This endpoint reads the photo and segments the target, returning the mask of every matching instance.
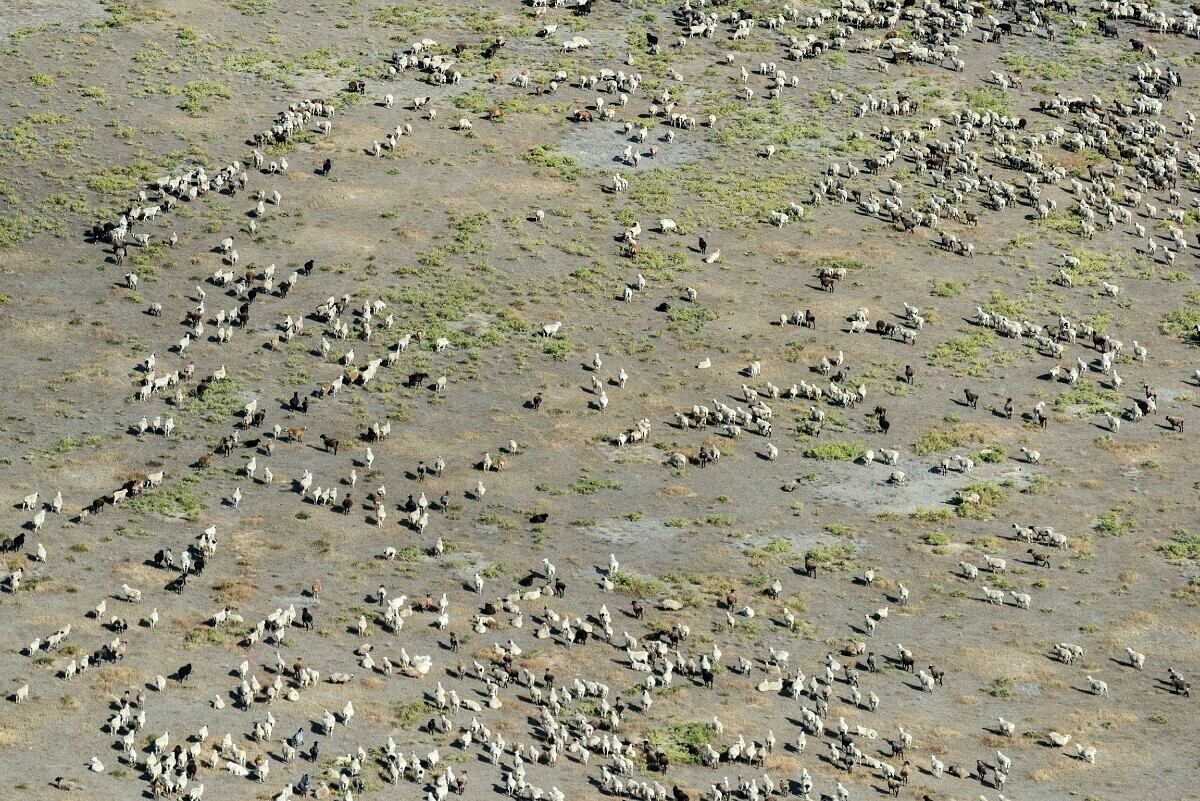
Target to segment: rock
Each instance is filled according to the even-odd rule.
[[[671,611],[677,611],[682,609],[684,605],[680,601],[668,598],[663,600],[661,603],[662,608]]]

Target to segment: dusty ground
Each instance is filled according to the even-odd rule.
[[[300,728],[322,743],[321,764],[274,762],[264,785],[203,766],[205,798],[268,797],[308,771],[315,787],[338,755],[386,743],[470,773],[469,798],[502,792],[502,774],[478,747],[424,731],[437,683],[484,702],[484,683],[457,675],[448,633],[458,632],[467,665],[513,638],[533,673],[600,679],[629,704],[621,738],[669,743],[676,760],[666,778],[637,769],[639,779],[694,789],[762,772],[743,764],[707,769],[687,760],[681,741],[780,740],[764,768],[777,781],[811,772],[818,797],[842,782],[856,799],[884,791],[878,771],[839,772],[826,757],[840,717],[880,733],[858,747],[899,767],[885,740],[913,733],[911,798],[994,798],[994,787],[925,773],[930,754],[970,769],[1000,748],[1015,761],[1004,795],[1012,799],[1195,797],[1189,699],[1168,693],[1167,667],[1197,676],[1197,478],[1186,441],[1196,417],[1193,325],[1200,320],[1191,249],[1170,266],[1125,224],[1082,240],[1068,181],[1043,189],[1059,210],[1043,223],[1027,203],[992,212],[970,195],[961,206],[982,215],[977,229],[946,220],[942,227],[976,246],[973,260],[943,252],[928,228],[909,235],[847,203],[810,204],[811,189],[829,164],[878,155],[880,127],[919,129],[966,106],[1027,116],[1029,133],[1071,122],[1030,111],[1053,94],[1134,98],[1132,35],[1151,42],[1184,79],[1159,119],[1173,141],[1194,99],[1195,41],[1123,22],[1118,40],[1095,34],[1099,8],[1079,7],[1091,30],[1048,43],[1029,33],[997,45],[959,39],[967,70],[893,65],[882,75],[872,54],[838,52],[800,63],[785,58],[794,23],[732,43],[724,23],[717,37],[647,55],[643,32],[678,36],[667,5],[601,3],[586,20],[554,8],[539,22],[529,7],[253,0],[17,4],[0,11],[9,112],[0,130],[0,200],[4,535],[28,535],[6,566],[26,571],[19,591],[0,595],[7,621],[0,675],[7,698],[28,683],[30,699],[0,720],[0,784],[26,798],[52,797],[55,776],[76,777],[98,798],[131,798],[150,787],[143,769],[128,765],[106,723],[123,691],[148,688],[140,753],[165,730],[177,744],[207,724],[206,757],[227,732],[254,758]],[[247,141],[290,102],[318,96],[340,106],[329,137],[310,131],[266,156],[291,162],[285,176],[252,171],[247,194],[211,194],[134,228],[155,238],[119,266],[83,230],[123,211],[154,177],[249,158]],[[675,428],[674,413],[714,401],[744,406],[740,385],[827,383],[815,366],[842,351],[848,386],[866,385],[867,402],[850,411],[822,403],[828,421],[817,441],[801,432],[811,401],[771,400],[777,461],[765,460],[767,439]],[[974,324],[975,307],[1054,326],[1059,313],[1149,351],[1148,361],[1119,360],[1120,390],[1094,371],[1075,391],[1048,376],[1056,361]],[[881,698],[878,712],[855,709],[839,680],[820,737],[795,754],[801,700],[757,692],[771,647],[790,651],[790,671],[821,675],[826,654],[862,638],[883,668],[860,683]],[[472,633],[480,604],[511,593],[547,557],[569,589],[548,607],[571,618],[611,611],[615,646],[535,638],[547,601],[523,600],[523,628]],[[713,691],[681,676],[643,712],[641,682],[616,644],[679,623],[691,628],[679,650],[753,660],[751,674],[719,670]],[[242,302],[210,282],[224,236],[235,237],[240,271],[277,264],[279,279],[312,258],[318,267],[285,298],[259,296],[249,326],[218,345],[213,316]],[[275,742],[247,739],[267,708],[234,704],[239,662],[270,684],[277,652],[321,671],[355,673],[350,685],[323,684],[274,705]],[[433,86],[416,70],[382,82],[383,58],[424,37],[466,44],[460,85]],[[306,416],[285,406],[343,371],[336,360],[352,346],[359,368],[416,330],[427,334],[371,385],[313,401]],[[340,342],[311,314],[328,296],[386,300],[394,328]],[[605,68],[642,72],[643,88],[613,120],[575,125],[567,116],[597,98],[574,79]],[[692,116],[719,120],[667,139],[660,117],[636,169],[622,163],[624,120],[648,125],[648,104],[666,88]],[[132,400],[151,352],[162,375],[193,361],[198,379],[226,366],[231,378],[202,398]],[[514,746],[543,736],[527,688],[508,687],[500,709],[452,716],[456,728],[478,719]],[[162,547],[181,551],[215,524],[219,550],[181,596],[163,589],[175,575],[147,562]],[[600,757],[527,767],[529,783],[577,797],[601,797]],[[374,621],[379,585],[397,597],[450,596],[448,631],[418,612],[394,635]],[[1008,559],[1008,573],[988,583],[1033,595],[1032,609],[989,606],[957,566],[987,554]],[[315,612],[315,631],[292,628],[279,646],[240,644],[253,623],[292,603]],[[855,308],[900,326],[907,301],[928,319],[915,344],[847,332]],[[362,670],[353,652],[366,640],[380,656],[431,654],[435,667],[423,681]],[[812,446],[899,448],[907,484],[888,485],[888,465],[811,458]],[[1070,539],[1046,570],[1031,563],[1011,524],[1052,526]],[[64,668],[117,636],[105,625],[114,614],[129,620],[124,659],[65,680]],[[303,501],[291,484],[305,471],[355,500],[347,516]],[[82,521],[80,507],[158,469],[164,486]],[[931,696],[889,663],[899,642],[947,676]],[[750,69],[773,60],[801,83],[767,102],[767,78],[751,74],[752,102],[726,52]],[[402,524],[400,502],[419,492],[451,499],[421,536]],[[902,90],[921,100],[915,117],[857,116],[857,103]],[[1159,413],[1109,434],[1101,411],[1128,412],[1145,384],[1158,389]],[[548,96],[488,81],[494,69],[547,82],[561,68],[573,79]],[[369,796],[424,794],[423,782],[387,790],[375,752],[363,771]],[[936,191],[903,160],[892,170],[912,206]],[[202,286],[206,333],[181,356],[175,350]],[[394,426],[368,471],[362,431],[385,418]],[[1074,171],[1109,159],[1047,146],[1045,159]],[[326,738],[313,722],[352,699],[358,716]],[[65,499],[36,534],[21,498]],[[719,445],[719,464],[672,469],[666,458]],[[257,189],[282,193],[252,237],[246,228]],[[233,430],[258,445],[196,467]],[[175,436],[136,435],[140,416],[174,416]],[[264,451],[274,425],[308,427],[304,440]],[[379,160],[364,150],[404,123],[414,131]],[[1160,218],[1135,217],[1166,243],[1166,194],[1147,193]],[[1072,289],[1051,283],[1066,252],[1084,259]],[[510,438],[520,443],[505,472],[479,472],[484,452],[498,458]],[[402,385],[414,370],[449,378],[445,394]],[[850,268],[832,295],[811,276],[821,263]],[[767,215],[796,201],[809,208],[804,220],[776,229]],[[650,443],[616,448],[611,441],[647,417]],[[984,80],[991,70],[1026,74],[1023,89],[1005,92]],[[385,484],[388,520],[381,531],[363,498]],[[240,410],[253,399],[268,412],[262,429],[240,430]],[[1016,184],[985,141],[974,142],[983,169]],[[1086,657],[1069,667],[1049,655],[1054,642],[1080,643]],[[816,331],[777,324],[797,308],[816,312]],[[757,612],[727,627],[726,590]],[[952,453],[975,458],[972,476],[936,469]],[[885,196],[887,179],[864,172],[847,186]],[[602,732],[596,701],[570,701],[559,720],[581,711]],[[590,377],[595,352],[610,405],[599,412]],[[441,456],[447,473],[417,486],[415,468]],[[292,342],[271,346],[288,314],[306,327]],[[618,240],[635,219],[645,230],[631,259]],[[71,634],[57,650],[25,650],[70,623]],[[554,45],[578,34],[595,47],[565,56]],[[622,563],[614,592],[602,588],[610,552]],[[1081,338],[1060,363],[1100,358]],[[865,637],[862,617],[887,604],[891,614]],[[705,265],[695,246],[700,233],[723,258]],[[371,85],[364,100],[338,91],[359,76]],[[1125,646],[1148,655],[1144,673],[1125,664]],[[1184,173],[1182,207],[1200,193],[1195,174]],[[619,294],[641,272],[648,285],[625,304]],[[480,52],[499,33],[509,44],[490,62]],[[1095,766],[1073,757],[1075,742],[1098,749]],[[1038,400],[1051,407],[1048,429],[1030,422]],[[719,715],[725,735],[685,728]],[[1110,699],[1088,692],[1087,674],[1109,683]],[[246,625],[207,622],[228,605]],[[980,492],[988,504],[963,509],[958,492]],[[1066,749],[1046,745],[1049,729],[1073,735]],[[608,192],[614,170],[629,176],[628,193]],[[190,681],[153,687],[191,662]],[[802,575],[806,553],[822,561],[815,581]],[[993,730],[998,715],[1017,724],[1011,740]],[[141,606],[121,600],[124,583],[143,590]],[[319,433],[342,440],[338,456],[321,450]],[[534,334],[555,319],[565,324],[554,341]],[[683,234],[659,234],[658,218],[675,218]],[[1099,296],[1101,279],[1121,286],[1116,300]],[[982,394],[978,410],[963,407],[965,387]],[[430,94],[436,121],[411,107]],[[547,42],[533,35],[545,21],[560,25]],[[360,613],[373,619],[366,638],[352,628]],[[629,616],[633,597],[646,599],[645,619]],[[1018,411],[1010,421],[995,411],[1011,396]],[[889,408],[886,438],[870,410]],[[1040,450],[1042,465],[1026,464],[1020,447]],[[1182,416],[1187,434],[1173,433],[1165,416]],[[240,474],[256,452],[258,481]],[[1182,228],[1195,243],[1195,211]],[[756,359],[760,378],[740,375]],[[762,594],[778,578],[781,598]]]

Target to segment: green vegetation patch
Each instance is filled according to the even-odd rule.
[[[803,451],[806,457],[824,461],[853,461],[863,456],[866,451],[866,447],[863,443],[856,441],[842,441],[816,444]]]

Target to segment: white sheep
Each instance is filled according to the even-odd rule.
[[[660,232],[664,234],[671,232],[677,232],[678,228],[676,223],[673,219],[667,218],[659,219]]]
[[[1146,657],[1145,654],[1134,651],[1132,648],[1126,646],[1125,651],[1129,660],[1129,664],[1139,670],[1143,670]]]
[[[986,585],[982,585],[982,591],[988,602],[994,605],[1003,605],[1004,592],[1000,590],[992,590]]]
[[[1089,675],[1085,677],[1089,684],[1091,692],[1095,695],[1107,697],[1109,694],[1107,683],[1101,680],[1095,679]]]

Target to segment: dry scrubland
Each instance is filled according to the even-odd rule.
[[[981,44],[986,16],[958,44],[965,70],[843,49],[790,61],[787,36],[833,38],[836,24],[765,26],[781,5],[739,1],[761,24],[736,42],[725,5],[715,37],[674,45],[681,31],[668,4],[598,2],[590,17],[508,3],[380,3],[375,0],[112,0],[103,6],[18,0],[2,11],[6,113],[0,125],[0,308],[5,380],[0,388],[4,538],[28,537],[3,557],[19,588],[0,596],[6,622],[0,659],[0,795],[36,799],[57,795],[55,776],[77,779],[94,798],[131,799],[151,788],[145,763],[156,736],[182,744],[207,725],[198,777],[208,799],[273,798],[304,773],[337,786],[338,756],[365,750],[360,797],[422,798],[447,767],[469,776],[466,798],[502,794],[511,752],[495,767],[481,743],[460,744],[474,718],[512,747],[549,746],[530,687],[508,684],[494,710],[471,662],[500,664],[496,642],[521,648],[513,663],[572,691],[556,715],[570,735],[609,736],[600,698],[575,698],[575,678],[604,682],[624,705],[619,737],[664,748],[672,763],[665,777],[637,757],[633,778],[699,793],[728,775],[797,782],[806,768],[818,796],[873,798],[887,786],[878,769],[837,770],[828,757],[841,719],[880,735],[853,739],[867,757],[914,766],[902,798],[996,798],[997,788],[928,771],[931,753],[949,767],[1011,757],[1007,799],[1180,799],[1196,795],[1192,700],[1170,692],[1167,668],[1199,675],[1197,474],[1188,441],[1196,424],[1196,173],[1183,169],[1179,203],[1153,188],[1133,205],[1134,158],[1121,178],[1094,148],[1066,149],[1081,114],[1035,111],[1056,94],[1131,103],[1138,96],[1136,36],[1183,77],[1159,115],[1121,118],[1166,126],[1153,145],[1181,142],[1196,95],[1196,39],[1121,20],[1117,39],[1098,35],[1099,7],[1039,12],[1059,30],[1053,43],[1031,32]],[[940,215],[938,227],[974,245],[973,259],[944,250],[928,226],[907,234],[883,216],[811,191],[837,161],[847,188],[887,201],[897,180],[906,211],[951,192],[916,171],[911,140],[888,170],[845,176],[886,151],[881,128],[950,141],[960,109],[1026,117],[1012,144],[1063,125],[1067,137],[1037,149],[1069,175],[1041,192],[1058,207],[1043,218],[1025,196],[997,210],[977,191],[958,203],[978,227]],[[116,265],[109,247],[82,236],[96,221],[115,220],[156,177],[250,160],[247,140],[291,103],[319,96],[338,107],[328,135],[312,120],[264,156],[290,163],[282,176],[250,169],[246,192],[209,194],[132,228],[152,238]],[[842,353],[843,386],[867,393],[857,407],[771,397],[773,436],[677,427],[675,413],[715,402],[748,408],[741,386],[829,385],[818,366]],[[1125,386],[1092,369],[1072,387],[1064,370],[1102,357],[1083,335],[1058,358],[976,323],[976,310],[1056,328],[1059,314],[1126,343],[1114,366]],[[687,625],[683,659],[723,651],[711,689],[679,673],[643,707],[647,674],[630,670],[622,632],[639,637]],[[878,711],[856,708],[839,672],[820,733],[796,753],[804,696],[755,688],[775,674],[823,677],[826,653],[860,669],[860,692],[878,695]],[[216,343],[216,314],[243,302],[209,277],[230,265],[218,246],[232,236],[240,274],[277,265],[276,282],[313,260],[286,298],[264,292],[229,343]],[[528,784],[576,798],[604,797],[598,745],[587,766],[569,751],[553,766],[525,762]],[[240,662],[265,686],[277,680],[276,655],[321,671],[320,684],[269,706],[236,702]],[[437,85],[419,68],[382,81],[387,57],[428,36],[443,55],[462,40],[458,85]],[[1081,237],[1088,165],[1100,167],[1134,220]],[[417,330],[426,334],[373,380],[290,411],[287,401],[379,356]],[[178,595],[151,557],[169,547],[176,557],[215,525],[217,552]],[[609,122],[577,77],[607,69],[642,74],[641,87]],[[485,603],[543,584],[544,557],[567,586],[565,597],[519,600],[482,634],[472,628]],[[146,693],[134,767],[107,724],[126,689]],[[411,604],[448,593],[448,627],[419,610],[387,632],[376,597],[380,586]],[[770,730],[778,742],[763,766],[699,764],[704,744],[763,743]],[[275,644],[243,644],[256,622],[292,604],[315,614],[314,630],[290,626]],[[270,754],[264,784],[208,765],[227,732],[249,758]],[[389,789],[384,752],[389,736],[406,757],[440,752],[437,767]],[[152,353],[160,377],[194,362],[195,377],[142,403],[133,399]],[[293,485],[305,473],[353,498],[347,514],[303,500]],[[427,732],[438,683],[484,709],[448,713],[453,732]],[[1067,539],[1038,567],[1011,525],[1051,527]],[[82,506],[159,470],[163,483],[81,521]],[[992,135],[976,132],[979,173],[1022,186],[1023,174],[996,160]],[[897,643],[946,674],[931,695],[899,667]],[[322,746],[318,764],[281,762],[282,740],[301,728]],[[589,621],[600,640],[568,650],[548,612]],[[674,131],[648,107],[665,89],[700,125]],[[346,293],[351,337],[339,341],[313,309]],[[868,95],[892,100],[899,91],[920,103],[911,117],[857,111]],[[119,635],[125,655],[67,680],[63,672]],[[904,302],[922,309],[915,345],[873,333],[876,319],[907,329]],[[397,505],[423,490],[434,503],[427,529],[418,535]],[[424,679],[381,672],[403,652],[433,657]],[[1188,248],[1167,263],[1168,208],[1182,208]],[[623,162],[625,120],[650,129],[637,168]],[[983,585],[1031,596],[1030,609],[985,603]],[[205,333],[177,354],[201,287]],[[772,100],[760,61],[800,78]],[[983,566],[983,555],[1008,560],[1006,573],[965,578],[959,562]],[[365,342],[356,312],[376,298],[388,304]],[[1144,383],[1157,390],[1157,414],[1129,420]],[[320,719],[350,701],[358,714],[325,737]],[[174,418],[174,434],[137,433],[141,416]],[[367,151],[398,125],[413,129],[378,158]],[[858,640],[879,657],[875,674],[844,650]],[[366,426],[392,422],[367,467]],[[847,270],[830,295],[813,276],[820,266]],[[64,505],[33,532],[33,516],[61,490]],[[652,430],[640,444],[612,444],[644,418]],[[234,454],[196,466],[237,428]],[[816,314],[816,329],[778,322],[799,308]],[[447,470],[417,485],[415,470],[441,456]],[[302,442],[273,441],[274,426],[308,428]],[[851,335],[848,319],[867,306],[873,330]],[[905,758],[889,756],[900,726],[914,738]],[[364,499],[386,485],[385,526]],[[485,452],[497,461],[515,439],[504,471],[480,471]],[[1085,650],[1070,666],[1052,654],[1065,641]],[[270,712],[276,722],[272,742],[249,738]],[[256,400],[263,424],[243,429],[240,411]],[[533,93],[560,69],[571,76],[553,94]],[[228,377],[197,397],[198,381],[224,367]],[[971,473],[938,465],[955,454],[974,460]],[[633,255],[620,238],[633,222],[643,228]],[[699,446],[717,445],[721,460],[701,469]],[[70,624],[58,647],[26,648]],[[1024,77],[1020,88],[1001,89],[990,73]],[[1144,672],[1127,665],[1126,646],[1147,655]],[[613,644],[603,643],[601,605],[612,614]],[[722,257],[707,264],[695,246],[699,235]],[[808,424],[813,403],[826,414],[819,438]],[[572,35],[589,38],[592,48],[560,53]],[[281,197],[253,216],[255,191]],[[1076,757],[1075,743],[1097,749],[1095,765]],[[342,91],[356,78],[369,82],[364,98]],[[1054,281],[1069,254],[1072,288]],[[1086,676],[1107,682],[1109,697],[1092,694]],[[482,51],[497,35],[508,43],[488,60]],[[610,192],[614,170],[628,178],[628,191]],[[338,455],[323,450],[319,434],[340,439]],[[1064,748],[1045,739],[1050,729],[1073,737]],[[868,635],[863,616],[890,607]],[[882,464],[882,448],[901,451],[897,467]],[[211,622],[225,606],[245,622]],[[305,329],[283,342],[287,316]],[[435,120],[411,102],[429,94]],[[871,410],[887,406],[886,436]],[[373,671],[354,651],[372,645]],[[1103,412],[1127,418],[1112,433]]]

